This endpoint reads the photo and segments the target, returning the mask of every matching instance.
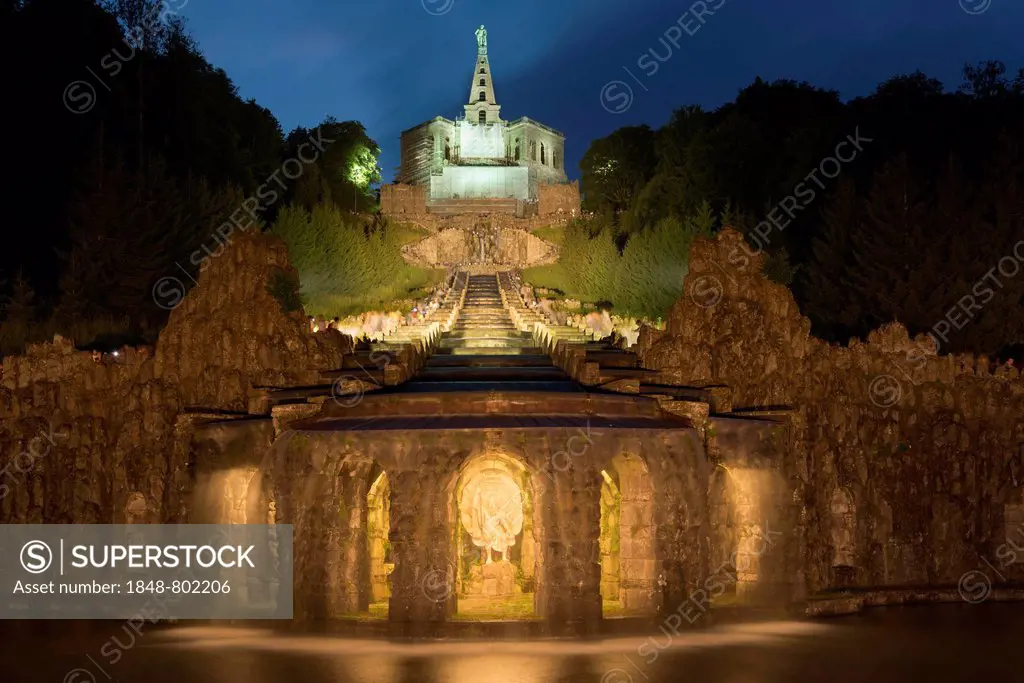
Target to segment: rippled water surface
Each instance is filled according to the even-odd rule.
[[[1024,605],[961,605],[874,610],[858,616],[822,621],[779,621],[723,626],[676,636],[620,637],[590,640],[456,641],[409,642],[288,634],[249,628],[193,627],[146,630],[134,639],[116,622],[51,636],[29,628],[12,630],[8,621],[2,643],[3,681],[83,683],[125,682],[130,683],[539,683],[664,683],[682,681],[720,681],[724,683],[775,683],[785,681],[844,683],[870,681],[874,683],[1024,681],[1024,661],[1018,655],[1024,642]]]

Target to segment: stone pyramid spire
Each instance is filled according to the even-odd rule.
[[[468,122],[473,123],[496,123],[500,121],[500,106],[496,102],[491,71],[488,58],[487,45],[487,31],[482,24],[476,31],[477,46],[478,48],[469,95],[469,102],[465,107],[465,115]]]

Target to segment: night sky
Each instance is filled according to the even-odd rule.
[[[252,97],[275,113],[285,132],[298,125],[313,126],[330,113],[340,120],[359,119],[382,148],[383,181],[391,182],[399,161],[399,132],[436,115],[459,115],[466,100],[475,53],[475,27],[486,24],[497,99],[506,120],[528,115],[567,134],[566,169],[571,178],[579,177],[578,163],[590,142],[622,126],[644,123],[660,127],[677,106],[696,103],[712,109],[731,99],[757,76],[770,80],[788,78],[838,90],[845,99],[868,93],[889,76],[919,69],[955,90],[964,62],[1002,59],[1011,74],[1024,65],[1024,3],[1014,0],[707,0],[707,7],[718,8],[701,26],[689,9],[693,3],[656,0],[370,0],[189,0],[180,11],[207,58],[230,75],[244,98]],[[649,54],[639,67],[640,57],[652,47],[665,62],[657,64]],[[601,92],[611,80],[629,84],[634,98],[618,83]],[[694,35],[670,28],[680,20]],[[660,41],[669,31],[680,47]]]

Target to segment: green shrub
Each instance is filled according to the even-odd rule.
[[[309,211],[299,205],[283,208],[271,231],[283,239],[288,247],[290,259],[299,274],[302,295],[307,312],[314,315],[341,316],[393,307],[396,301],[417,297],[444,278],[444,271],[418,268],[407,264],[402,257],[401,250],[404,245],[427,235],[426,231],[413,226],[342,212],[330,204],[322,204]]]
[[[654,225],[636,227],[629,233],[605,217],[574,221],[561,229],[561,256],[556,264],[526,269],[523,275],[526,281],[536,286],[559,291],[566,296],[586,302],[608,302],[617,313],[653,319],[664,315],[682,293],[683,279],[686,275],[689,249],[696,235],[710,235],[716,222],[708,204],[702,204],[693,215],[683,220],[667,217]]]
[[[303,303],[300,291],[300,284],[298,276],[293,272],[287,272],[280,269],[275,269],[267,286],[267,290],[279,303],[283,312],[288,313],[302,310]]]

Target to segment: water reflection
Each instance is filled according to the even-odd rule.
[[[668,640],[659,633],[654,649],[643,647],[647,638],[619,638],[587,641],[411,642],[290,635],[246,628],[180,628],[162,632],[146,632],[122,659],[102,673],[90,661],[109,634],[109,627],[90,640],[77,632],[59,637],[34,635],[0,639],[0,657],[4,662],[3,682],[126,683],[661,683],[720,681],[726,683],[787,683],[794,681],[841,683],[902,683],[919,680],[942,683],[1021,680],[1014,655],[1024,635],[1024,607],[1015,605],[921,607],[872,611],[855,617],[822,622],[775,622],[716,628],[677,635]],[[75,669],[77,678],[66,678]]]

